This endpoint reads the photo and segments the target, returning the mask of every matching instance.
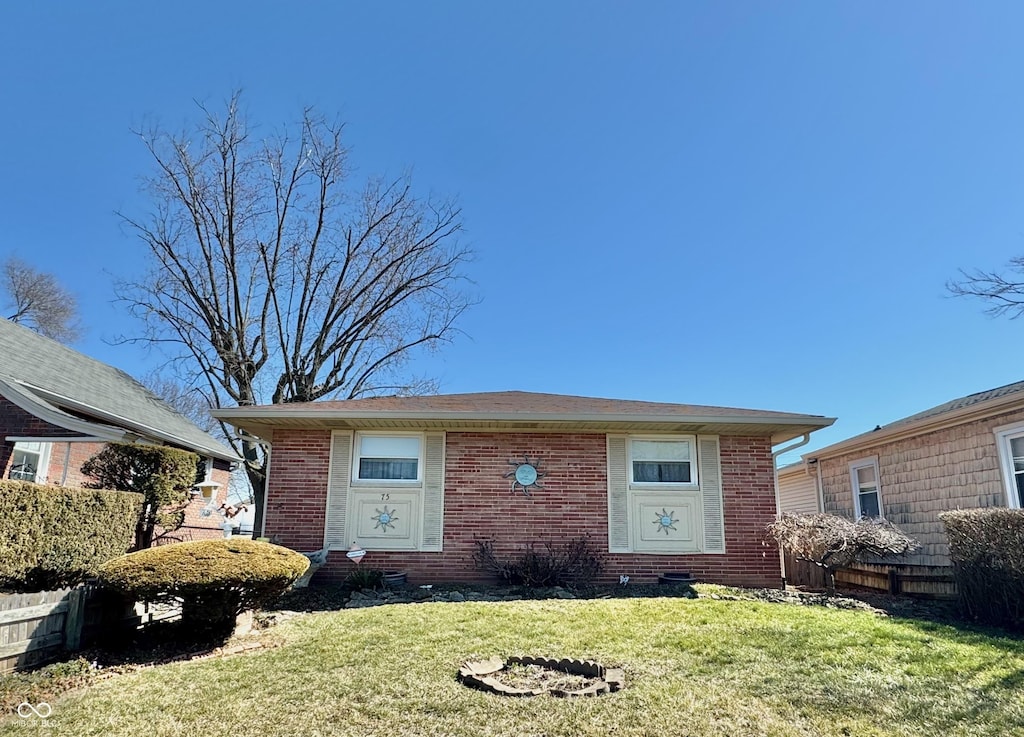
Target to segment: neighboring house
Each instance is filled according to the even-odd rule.
[[[817,476],[811,473],[807,464],[802,461],[779,468],[777,473],[779,492],[779,512],[786,514],[810,514],[820,512],[822,508],[817,480]]]
[[[587,535],[606,561],[605,580],[653,581],[660,573],[687,571],[703,580],[746,585],[779,585],[780,567],[777,551],[764,546],[764,529],[776,515],[773,446],[830,425],[834,419],[802,414],[514,392],[364,399],[235,408],[217,411],[214,415],[272,444],[263,535],[297,550],[310,551],[330,547],[325,577],[339,579],[353,569],[345,553],[354,544],[368,551],[363,566],[405,571],[413,582],[487,580],[471,563],[478,540],[492,540],[500,557],[515,555],[528,547]]]
[[[231,466],[239,460],[229,448],[193,424],[127,374],[0,317],[0,471],[2,477],[63,486],[83,486],[88,480],[81,471],[82,464],[112,441],[167,445],[195,452],[206,461],[208,479],[221,483],[220,499],[225,498]],[[222,536],[220,515],[202,516],[201,511],[211,500],[197,497],[186,510],[186,526],[173,534],[180,539]]]
[[[899,561],[910,565],[949,566],[948,544],[938,514],[946,510],[997,506],[1021,508],[1024,495],[1024,381],[963,397],[801,456],[804,461],[778,470],[781,511],[823,511],[851,517],[882,516],[922,543],[922,550]]]

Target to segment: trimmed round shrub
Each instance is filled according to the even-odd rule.
[[[182,601],[182,627],[189,637],[200,639],[227,636],[233,632],[236,617],[244,611],[257,608],[276,598],[304,573],[310,562],[306,556],[281,546],[242,538],[177,543],[143,550],[111,560],[99,568],[99,579],[104,584],[140,601]]]

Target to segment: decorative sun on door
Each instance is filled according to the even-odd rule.
[[[655,513],[655,519],[652,523],[658,525],[657,532],[664,532],[667,536],[670,530],[678,531],[674,524],[679,521],[675,517],[675,511],[668,511],[664,508],[660,513]]]
[[[547,474],[539,470],[540,461],[531,461],[528,455],[524,455],[522,463],[517,460],[509,461],[507,465],[514,466],[513,470],[505,474],[504,478],[511,479],[511,492],[515,491],[518,485],[526,496],[530,496],[529,487],[541,489],[545,488],[538,482]]]
[[[389,529],[395,529],[394,522],[398,521],[399,517],[395,516],[396,509],[389,510],[387,505],[384,505],[384,510],[376,509],[377,515],[370,518],[376,522],[374,529],[380,529],[386,533]]]

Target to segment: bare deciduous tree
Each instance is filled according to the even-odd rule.
[[[1010,260],[1007,266],[1009,277],[1000,272],[977,270],[969,271],[961,270],[961,279],[957,281],[949,281],[946,285],[948,291],[955,296],[972,297],[982,299],[990,304],[984,311],[993,316],[1007,316],[1014,319],[1024,314],[1024,256],[1019,256]]]
[[[786,514],[767,527],[767,537],[784,549],[792,553],[796,559],[809,562],[825,570],[828,593],[834,593],[834,577],[835,571],[871,557],[901,556],[920,547],[919,543],[885,520],[873,518],[862,518],[856,521],[830,514]]]
[[[456,320],[471,303],[461,270],[469,254],[459,240],[462,213],[453,201],[417,197],[407,176],[389,180],[373,179],[361,187],[351,187],[341,124],[306,109],[293,127],[257,135],[235,93],[221,112],[199,105],[203,119],[190,130],[175,135],[158,126],[138,133],[155,162],[155,172],[144,181],[153,209],[143,216],[121,215],[126,226],[146,244],[152,259],[148,275],[119,284],[118,295],[146,327],[137,340],[171,349],[184,384],[199,381],[210,407],[311,401],[326,397],[352,398],[383,393],[413,393],[431,390],[433,382],[410,379],[403,373],[417,348],[432,348],[454,336]],[[261,520],[265,485],[265,458],[259,441],[223,429],[246,462]]]
[[[202,430],[208,433],[216,433],[220,430],[218,424],[210,414],[210,408],[207,398],[199,388],[187,386],[176,378],[167,375],[159,371],[151,371],[139,380],[147,389],[160,398]]]
[[[78,317],[77,302],[73,294],[61,286],[52,274],[41,272],[14,256],[9,256],[3,264],[3,289],[6,293],[5,307],[7,320],[24,325],[49,338],[65,343],[73,342],[81,336],[81,330]]]

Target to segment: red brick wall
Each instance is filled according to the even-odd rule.
[[[446,450],[444,545],[443,553],[398,553],[369,551],[363,565],[408,572],[411,583],[487,579],[471,565],[475,537],[493,538],[497,552],[512,554],[530,543],[561,540],[587,533],[606,561],[604,580],[616,582],[621,573],[638,582],[653,582],[661,572],[689,571],[703,580],[740,585],[775,586],[782,581],[777,551],[762,545],[764,527],[775,518],[775,501],[770,439],[759,437],[721,437],[721,446],[727,554],[723,555],[686,555],[608,554],[606,444],[604,434],[451,433],[447,433]],[[311,551],[322,547],[330,434],[326,431],[276,431],[273,448],[267,514],[267,534],[296,550]],[[544,489],[531,489],[531,496],[510,492],[509,461],[526,455],[539,461]],[[318,578],[341,579],[353,566],[341,552],[334,552]]]
[[[276,431],[272,446],[265,529],[267,535],[296,550],[308,552],[323,548],[328,472],[329,468],[331,431]],[[254,530],[254,536],[260,536],[260,530]]]
[[[75,442],[73,443],[54,443],[51,447],[50,461],[48,468],[47,483],[72,487],[80,487],[92,480],[81,472],[81,466],[90,458],[102,450],[106,444],[101,442]],[[67,470],[65,479],[65,465]]]
[[[80,435],[60,427],[49,424],[27,412],[0,396],[0,473],[0,478],[8,478],[14,446],[14,442],[8,442],[4,438],[21,436],[34,437],[67,437]],[[63,451],[60,445],[54,447],[51,456],[51,468],[55,456],[63,457]]]

